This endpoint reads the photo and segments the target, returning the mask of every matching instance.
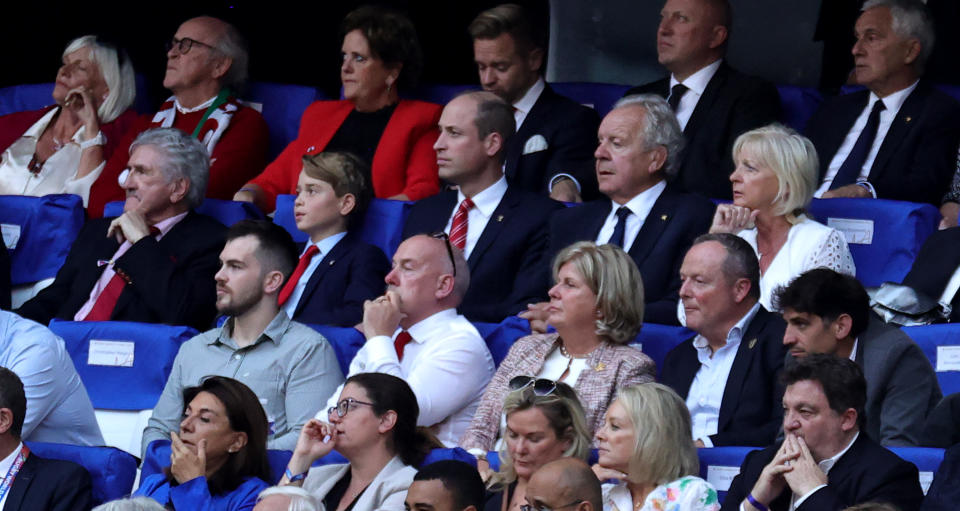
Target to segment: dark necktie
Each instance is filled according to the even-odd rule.
[[[300,258],[296,267],[279,294],[278,299],[278,305],[282,306],[288,301],[296,287],[300,279],[309,265],[313,257],[319,253],[319,248],[315,245],[311,244]]]
[[[607,243],[616,245],[626,250],[624,245],[626,222],[627,217],[631,215],[631,211],[625,206],[622,206],[617,209],[616,215],[618,219],[612,235]]]
[[[683,95],[690,89],[681,83],[678,83],[672,87],[668,101],[669,104],[672,110],[675,112],[677,111],[679,104],[683,96]]]
[[[877,100],[874,104],[867,121],[857,141],[838,171],[831,184],[830,190],[856,182],[859,177],[868,155],[872,147],[878,131],[880,114],[885,108],[882,100]]]
[[[398,359],[398,360],[402,360],[404,352],[405,346],[411,342],[412,338],[410,334],[405,330],[404,330],[399,333],[394,341],[394,344]]]

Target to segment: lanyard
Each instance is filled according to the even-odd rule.
[[[202,117],[196,126],[194,131],[191,136],[194,138],[198,138],[200,132],[204,124],[211,114],[215,111],[222,105],[227,102],[231,92],[228,88],[223,88],[213,102],[207,109]]]
[[[20,452],[9,469],[2,483],[0,483],[0,502],[2,502],[7,493],[29,454],[29,448],[24,444]]]

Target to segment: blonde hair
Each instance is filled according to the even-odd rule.
[[[636,337],[642,327],[644,312],[644,292],[642,278],[633,260],[621,248],[611,244],[598,245],[588,240],[572,244],[560,251],[553,263],[553,276],[556,281],[560,268],[570,262],[583,278],[586,284],[597,297],[596,304],[601,316],[596,321],[596,333],[606,341],[616,344],[627,344]]]
[[[113,121],[131,106],[135,98],[136,90],[135,75],[133,65],[123,49],[106,42],[99,41],[96,35],[85,35],[72,40],[67,46],[62,55],[64,57],[83,48],[89,48],[89,60],[96,64],[108,89],[107,97],[100,104],[98,108],[98,118],[105,123]]]
[[[638,483],[663,484],[687,475],[697,475],[699,471],[699,461],[695,445],[692,439],[690,415],[685,403],[671,388],[659,383],[648,383],[628,386],[620,389],[616,400],[625,410],[633,426],[635,441],[634,451],[629,462],[628,476],[631,481]]]
[[[815,147],[810,140],[793,130],[778,123],[773,124],[745,132],[736,139],[732,152],[735,163],[745,151],[752,155],[757,165],[767,167],[776,175],[778,182],[778,192],[773,202],[776,206],[774,212],[779,215],[784,215],[792,223],[796,223],[798,217],[809,204],[817,187],[819,168],[819,161]]]

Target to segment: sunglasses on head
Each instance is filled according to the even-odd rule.
[[[538,396],[544,396],[549,395],[555,391],[557,387],[557,382],[547,379],[537,378],[530,376],[517,376],[509,381],[509,387],[511,391],[521,390],[532,385],[534,394]]]

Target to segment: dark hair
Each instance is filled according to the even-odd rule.
[[[850,336],[855,337],[867,329],[869,321],[870,299],[863,286],[856,278],[825,268],[817,268],[808,271],[795,278],[788,286],[777,289],[774,302],[779,310],[791,309],[799,313],[809,313],[820,317],[826,322],[834,322],[841,314],[848,314],[852,320]]]
[[[369,182],[371,171],[369,166],[365,161],[351,153],[347,152],[330,151],[312,155],[306,154],[302,158],[304,172],[311,178],[320,180],[329,184],[333,190],[336,197],[339,198],[351,193],[355,199],[355,205],[348,215],[349,222],[353,227],[357,227],[369,205],[373,197],[372,186]]]
[[[398,81],[398,87],[408,89],[415,87],[419,78],[423,65],[422,52],[414,25],[408,17],[398,11],[378,6],[362,6],[348,13],[342,23],[340,33],[341,41],[349,33],[358,29],[365,38],[373,55],[383,61],[387,67],[402,66]]]
[[[858,424],[862,426],[865,421],[866,384],[862,369],[858,364],[849,359],[827,354],[811,354],[786,365],[781,380],[785,387],[801,381],[817,381],[821,386],[831,409],[841,415],[848,409],[852,408],[857,412]]]
[[[494,39],[503,34],[507,34],[511,36],[518,52],[528,53],[536,49],[540,49],[546,52],[548,44],[546,31],[538,24],[531,23],[524,10],[519,4],[503,4],[482,12],[470,24],[468,30],[473,39]],[[545,66],[541,66],[541,71]]]
[[[15,438],[20,439],[26,412],[27,404],[24,387],[22,382],[18,376],[11,370],[5,367],[0,367],[0,408],[7,408],[11,410],[12,416],[12,423],[9,431]]]
[[[208,392],[218,399],[224,406],[230,427],[233,431],[247,433],[247,444],[237,452],[229,454],[229,459],[208,481],[208,487],[212,495],[225,494],[237,488],[246,477],[257,477],[269,483],[272,478],[267,456],[267,446],[268,424],[266,415],[256,394],[244,384],[236,380],[221,376],[208,376],[202,380],[198,386],[188,387],[183,390],[183,406],[184,412],[191,401],[201,392]]]
[[[485,496],[485,486],[476,468],[467,463],[457,460],[441,460],[422,467],[413,478],[414,481],[421,481],[440,480],[443,485],[453,496],[453,508],[461,510],[473,505],[477,510],[482,510]]]
[[[729,283],[741,278],[747,278],[750,282],[749,296],[758,300],[760,296],[760,287],[759,283],[760,277],[759,262],[753,249],[747,242],[738,236],[728,233],[708,233],[699,236],[693,241],[694,246],[703,243],[713,241],[721,244],[726,251],[726,256],[722,265],[722,270]]]
[[[226,242],[246,236],[253,236],[258,240],[258,246],[255,254],[262,267],[264,273],[271,271],[280,271],[285,279],[289,277],[295,266],[298,258],[296,245],[291,236],[284,228],[267,220],[244,219],[232,225],[227,231]]]
[[[416,396],[405,380],[395,376],[383,373],[359,373],[347,378],[344,385],[352,383],[362,387],[373,404],[372,408],[375,414],[380,416],[391,410],[397,414],[397,419],[392,432],[392,448],[406,465],[419,466],[433,448],[444,447],[426,430],[417,427],[419,408]]]

